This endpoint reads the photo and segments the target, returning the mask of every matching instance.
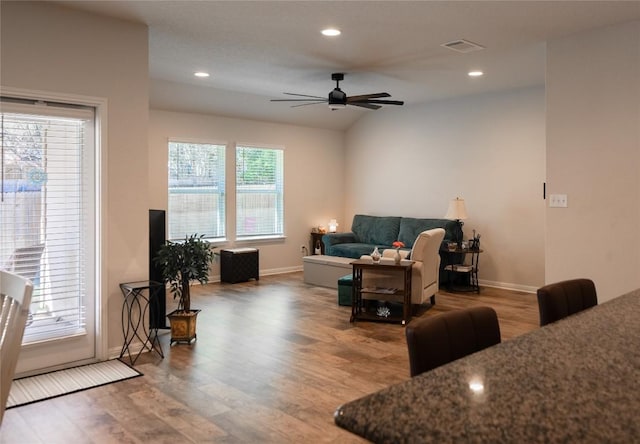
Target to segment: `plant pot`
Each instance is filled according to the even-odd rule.
[[[175,310],[167,315],[170,321],[171,331],[171,337],[170,346],[175,342],[184,342],[191,343],[191,341],[197,337],[196,332],[196,328],[197,314],[202,310],[189,310],[188,312]]]

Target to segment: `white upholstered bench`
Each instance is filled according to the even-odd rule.
[[[337,288],[339,278],[347,274],[352,273],[352,266],[349,264],[356,259],[351,258],[321,255],[314,255],[303,257],[304,283],[332,288]]]

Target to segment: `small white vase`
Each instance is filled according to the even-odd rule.
[[[399,252],[399,249],[396,249],[396,256],[395,254],[394,260],[396,264],[400,264],[402,258]]]
[[[381,256],[377,246],[376,246],[371,254],[371,259],[372,257],[373,261],[377,263],[380,260]]]

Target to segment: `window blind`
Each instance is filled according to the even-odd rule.
[[[236,230],[238,238],[265,237],[284,236],[284,191],[283,150],[281,149],[246,146],[236,146]]]
[[[216,144],[169,141],[169,147],[168,221],[168,237],[171,241],[183,239],[188,235],[194,234],[203,235],[208,239],[225,238],[225,145]]]
[[[94,203],[94,110],[89,108],[71,108],[33,104],[7,103],[3,102],[0,111],[0,267],[24,276],[34,283],[34,291],[24,338],[24,343],[84,333],[86,324],[87,290],[93,287],[94,277],[95,208]]]

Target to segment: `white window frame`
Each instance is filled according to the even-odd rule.
[[[234,203],[233,220],[236,237],[236,240],[241,242],[246,241],[281,239],[285,239],[285,188],[284,184],[285,178],[285,147],[281,145],[275,145],[260,143],[244,143],[238,142],[234,145],[233,154],[233,169],[234,173],[233,177]],[[279,233],[251,235],[238,235],[238,194],[237,184],[238,178],[236,177],[237,165],[237,154],[239,148],[250,148],[279,151],[281,152],[282,160],[282,165],[280,189],[281,199],[280,205],[282,209],[281,214],[281,229]]]

